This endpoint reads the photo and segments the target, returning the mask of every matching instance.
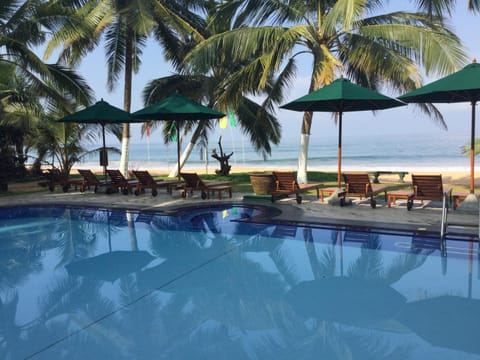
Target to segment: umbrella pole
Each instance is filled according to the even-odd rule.
[[[338,171],[337,178],[338,188],[342,187],[341,186],[341,166],[342,152],[341,147],[342,149],[342,112],[339,112],[339,128],[338,147]]]
[[[103,146],[102,153],[100,157],[102,159],[103,165],[103,171],[105,182],[107,182],[107,170],[106,153],[106,149],[105,130],[105,125],[106,124],[102,123],[102,132]]]
[[[472,107],[471,128],[471,141],[470,162],[470,193],[473,194],[475,185],[474,184],[474,168],[475,146],[475,111],[476,101],[472,101]]]
[[[181,178],[180,173],[180,133],[179,124],[177,120],[176,119],[175,123],[177,131],[177,178],[179,182]]]

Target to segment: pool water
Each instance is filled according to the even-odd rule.
[[[480,288],[477,243],[447,240],[446,256],[442,256],[438,240],[417,234],[376,232],[346,227],[294,226],[252,221],[266,215],[266,208],[242,206],[195,207],[170,214],[87,208],[51,207],[17,207],[0,209],[0,359],[333,359],[480,359]]]

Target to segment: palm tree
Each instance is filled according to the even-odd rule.
[[[249,61],[241,70],[244,81],[240,89],[254,87],[259,90],[267,87],[269,77],[274,73],[278,74],[283,89],[291,84],[298,67],[298,61],[304,55],[310,55],[312,59],[309,92],[316,90],[343,74],[363,86],[378,90],[383,85],[401,93],[411,90],[421,85],[421,66],[429,73],[436,72],[444,74],[453,70],[467,59],[458,38],[444,23],[442,17],[433,14],[404,12],[382,13],[379,9],[383,2],[379,0],[351,1],[353,0],[302,2],[293,3],[281,0],[249,0],[241,3],[229,1],[215,15],[220,18],[233,12],[240,12],[238,19],[244,21],[236,28],[209,38],[194,49],[187,59],[196,71],[202,71],[215,64],[218,58],[225,58],[234,63]],[[307,182],[307,169],[308,147],[312,124],[312,112],[306,112],[303,117],[298,168],[298,181]],[[253,76],[260,71],[263,75],[259,77]],[[437,111],[437,119],[443,121]],[[426,110],[435,110],[430,106]]]
[[[225,112],[234,112],[243,133],[248,135],[253,146],[265,158],[271,154],[271,144],[278,144],[280,140],[280,125],[273,113],[273,103],[278,102],[275,84],[270,77],[268,86],[261,90],[242,88],[243,77],[241,73],[242,68],[248,64],[248,60],[241,62],[232,62],[227,58],[218,57],[215,63],[199,72],[191,72],[190,65],[184,61],[190,50],[203,41],[213,36],[230,30],[236,26],[235,14],[230,14],[221,18],[214,15],[223,2],[215,1],[204,2],[206,18],[196,37],[189,37],[171,44],[166,49],[167,58],[174,59],[173,64],[178,74],[154,80],[148,83],[143,92],[143,97],[146,104],[154,103],[177,91],[188,97],[200,102],[206,101],[208,106],[220,109]],[[193,130],[193,134],[180,160],[182,166],[188,158],[195,144],[201,139],[201,144],[208,145],[208,130],[213,128],[214,123],[207,121],[185,123],[184,133]],[[171,140],[171,124],[167,122],[164,128],[164,139],[166,143]],[[263,96],[265,100],[260,104],[248,98],[247,95]],[[175,177],[178,169],[174,168],[168,176]],[[166,44],[169,40],[160,36],[159,41]]]
[[[86,0],[80,1],[71,0],[66,11],[68,16],[51,39],[44,56],[49,57],[58,46],[63,45],[63,50],[60,54],[60,59],[70,66],[75,66],[86,54],[94,49],[104,37],[106,55],[108,64],[107,79],[107,86],[110,91],[116,86],[123,70],[124,78],[124,111],[131,112],[132,75],[140,69],[142,50],[145,46],[147,38],[154,32],[158,34],[165,34],[171,41],[175,41],[175,35],[188,36],[195,36],[197,30],[189,24],[197,22],[198,17],[188,10],[188,6],[196,6],[196,1],[165,1],[143,0],[128,1],[112,0]],[[120,162],[120,170],[125,176],[128,171],[128,160],[130,133],[130,124],[124,124],[122,138],[122,154]],[[165,47],[169,47],[169,43],[164,43]]]
[[[2,74],[0,78],[0,122],[3,132],[10,144],[14,145],[15,151],[10,157],[16,159],[17,166],[25,172],[24,165],[27,155],[26,151],[29,141],[35,138],[37,128],[45,109],[53,109],[63,111],[72,111],[72,100],[79,104],[88,104],[91,99],[91,90],[82,78],[72,71],[58,64],[46,64],[37,56],[34,50],[44,42],[48,31],[52,31],[51,20],[62,14],[56,6],[47,6],[43,1],[31,0],[22,2],[12,1],[3,1],[0,10],[0,70]]]
[[[216,74],[211,76],[195,75],[175,75],[153,80],[144,88],[144,99],[147,104],[157,102],[178,90],[187,97],[200,102],[203,98],[208,98],[208,106],[216,108],[227,108],[234,109],[237,117],[239,126],[242,127],[243,132],[249,135],[251,143],[257,151],[262,153],[264,158],[271,153],[271,144],[278,144],[280,137],[280,125],[276,117],[270,113],[264,104],[260,105],[245,96],[235,105],[228,102],[221,106],[217,93],[224,79],[220,74],[227,76],[227,71],[222,71],[218,68]],[[185,133],[193,129],[193,134],[180,159],[181,167],[185,164],[196,143],[201,139],[203,144],[208,144],[208,131],[213,128],[215,123],[211,121],[193,121],[183,123]],[[168,121],[164,127],[164,141],[168,143],[172,139],[171,134],[172,124]],[[177,166],[170,171],[169,177],[177,177]]]

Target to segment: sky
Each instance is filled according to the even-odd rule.
[[[440,133],[444,134],[446,130],[420,112],[416,106],[412,104],[404,107],[378,111],[374,113],[369,111],[345,113],[343,117],[343,137],[376,134],[380,136],[393,135],[398,136],[412,134],[424,134],[430,136]],[[123,104],[123,85],[122,81],[114,92],[108,93],[106,86],[106,62],[102,46],[88,55],[77,70],[83,76],[94,90],[97,100],[101,98],[113,105],[122,108]],[[160,46],[152,40],[144,50],[140,71],[133,78],[132,112],[139,110],[143,107],[141,96],[143,88],[150,80],[173,74],[173,70],[163,59],[162,50]],[[480,15],[474,15],[466,9],[466,0],[458,0],[457,8],[450,18],[450,24],[453,30],[464,44],[469,59],[480,58]],[[448,128],[448,134],[456,135],[465,134],[467,144],[470,134],[471,106],[465,102],[455,104],[437,104],[444,117]],[[277,115],[282,126],[282,139],[300,139],[301,124],[303,113],[286,110],[278,109]],[[333,136],[338,136],[338,130],[330,113],[314,113],[311,138],[318,139]],[[286,103],[308,93],[309,73],[298,73],[294,83],[287,96]],[[143,141],[140,132],[140,125],[134,124],[132,128],[132,142]],[[162,142],[159,129],[152,133],[150,140]],[[425,84],[437,79],[439,75],[428,79],[423,79]],[[116,146],[114,138],[110,137],[106,141],[112,145]],[[409,4],[405,1],[393,2],[396,6]],[[218,129],[213,135],[214,143],[218,142],[214,137],[223,131]],[[385,94],[391,96],[398,96],[402,94]],[[394,10],[392,4],[388,10]],[[305,68],[311,66],[307,62]]]

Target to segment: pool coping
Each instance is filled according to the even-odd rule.
[[[72,207],[96,207],[106,209],[119,209],[135,211],[154,212],[165,214],[174,214],[186,208],[201,208],[222,205],[235,205],[240,206],[250,205],[276,209],[279,213],[261,217],[256,217],[250,221],[259,223],[264,222],[275,224],[308,225],[336,227],[354,227],[371,230],[418,233],[436,235],[440,234],[440,214],[438,209],[417,209],[414,215],[408,217],[407,221],[402,221],[401,216],[405,217],[408,212],[404,209],[382,208],[372,209],[366,206],[355,205],[343,208],[324,204],[316,205],[313,201],[308,205],[296,204],[294,199],[291,201],[271,203],[231,199],[217,200],[203,200],[195,199],[191,201],[181,201],[171,205],[154,204],[124,203],[122,197],[116,197],[114,202],[104,200],[114,199],[109,196],[101,201],[97,201],[90,199],[83,201],[71,201],[62,197],[45,199],[15,196],[17,201],[3,203],[0,198],[0,207],[29,205],[34,206],[52,206],[56,205]],[[395,213],[387,214],[391,217],[385,217],[387,211],[392,212],[392,209]],[[391,221],[393,216],[396,221]]]
[[[387,203],[380,203],[376,209],[371,209],[368,203],[360,202],[350,206],[342,207],[322,203],[314,196],[304,198],[303,204],[297,204],[294,198],[287,198],[280,201],[272,202],[244,199],[245,194],[235,193],[233,198],[203,200],[196,196],[185,199],[180,196],[160,194],[156,197],[146,194],[140,196],[115,194],[110,195],[74,192],[64,193],[58,192],[50,193],[46,192],[26,195],[18,195],[0,198],[0,207],[30,205],[34,206],[49,205],[57,205],[75,207],[92,207],[138,211],[156,212],[166,214],[173,214],[182,209],[193,207],[199,208],[220,205],[249,205],[263,206],[280,210],[279,214],[253,219],[257,222],[267,222],[275,224],[309,225],[337,227],[346,226],[390,231],[440,234],[441,208],[434,206],[430,208],[425,206],[415,208],[411,211],[407,211],[405,206],[387,207]],[[453,218],[464,223],[478,223],[478,214],[468,214],[457,211],[449,211],[449,217]],[[467,232],[469,237],[475,236],[478,240],[478,228],[473,231]]]

